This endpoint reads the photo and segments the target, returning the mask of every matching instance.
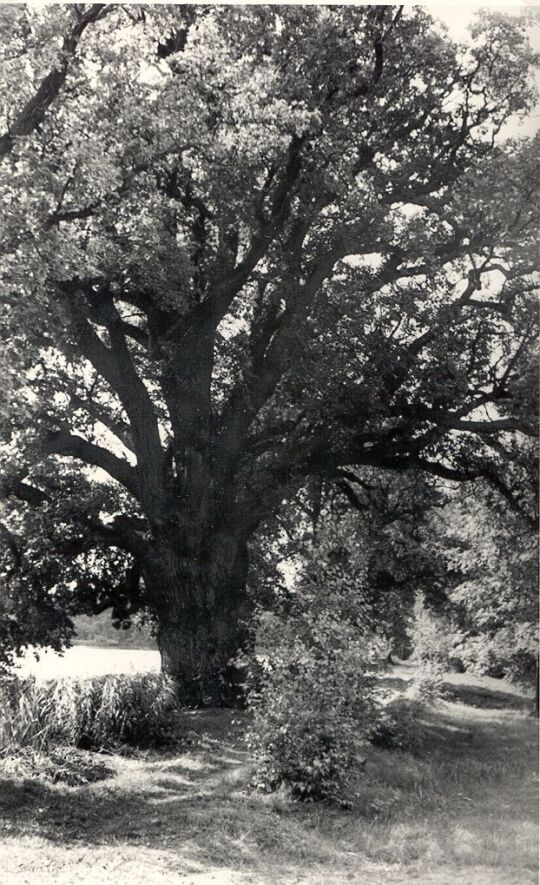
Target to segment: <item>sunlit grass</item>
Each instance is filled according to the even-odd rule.
[[[370,748],[349,786],[354,805],[350,811],[323,804],[291,803],[283,794],[260,794],[250,787],[252,766],[243,742],[244,714],[210,711],[185,714],[181,744],[167,751],[105,757],[116,776],[77,788],[36,778],[31,783],[21,774],[0,774],[0,816],[10,825],[0,846],[1,869],[19,875],[21,858],[25,877],[1,880],[39,884],[91,882],[99,864],[99,883],[167,883],[176,881],[228,883],[338,883],[355,881],[378,885],[455,885],[525,885],[536,882],[536,723],[518,696],[514,708],[499,708],[496,693],[491,694],[491,706],[468,706],[455,699],[439,703],[423,715],[421,744],[411,753]]]

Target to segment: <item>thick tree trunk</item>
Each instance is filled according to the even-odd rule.
[[[535,688],[534,701],[533,712],[536,717],[539,717],[540,713],[540,658],[537,654],[536,660],[535,673]]]
[[[233,661],[248,641],[250,608],[246,592],[247,560],[246,546],[229,537],[209,540],[206,553],[200,559],[191,558],[187,560],[171,550],[160,547],[144,570],[146,586],[157,618],[157,641],[162,663],[162,671],[175,679],[185,700],[192,703],[218,705],[237,703],[240,699],[239,672]]]
[[[184,609],[168,618],[162,616],[157,633],[157,641],[161,656],[162,671],[175,679],[186,701],[201,704],[222,706],[238,702],[240,698],[239,671],[234,660],[247,641],[247,631],[244,621],[248,607],[240,605],[236,601],[227,607]]]

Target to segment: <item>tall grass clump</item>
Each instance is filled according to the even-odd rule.
[[[174,682],[167,677],[150,674],[136,674],[56,681],[39,685],[32,680],[8,680],[0,685],[0,750],[10,750],[24,746],[42,750],[52,744],[64,744],[87,749],[109,748],[123,744],[138,746],[156,745],[170,740],[174,733],[177,700]]]
[[[15,750],[21,747],[31,747],[37,750],[43,750],[53,738],[54,726],[54,708],[52,694],[47,686],[37,685],[33,679],[22,680],[6,677],[0,681],[0,751],[5,752]]]

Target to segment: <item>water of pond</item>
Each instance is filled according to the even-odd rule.
[[[60,679],[72,677],[83,678],[112,674],[121,674],[141,672],[160,672],[160,657],[158,651],[145,649],[125,649],[84,646],[75,646],[68,649],[61,655],[51,650],[39,651],[39,659],[29,650],[19,661],[15,672],[22,677],[33,676],[39,682],[51,679]]]

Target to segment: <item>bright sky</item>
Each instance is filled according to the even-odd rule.
[[[445,4],[438,2],[418,4],[428,7],[433,15],[443,20],[451,30],[452,34],[458,38],[466,38],[467,28],[474,16],[475,12],[483,8],[496,9],[505,14],[518,14],[528,8],[536,7],[540,12],[540,4],[533,4],[520,2],[508,3],[481,2],[477,3],[466,2],[454,4]]]

